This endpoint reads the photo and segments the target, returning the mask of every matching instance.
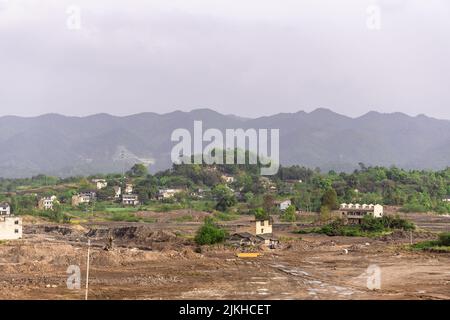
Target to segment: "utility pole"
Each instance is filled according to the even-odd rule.
[[[89,282],[89,277],[90,259],[90,239],[88,239],[88,245],[87,258],[87,262],[86,279],[86,283],[85,296],[85,300],[88,300],[88,296]]]

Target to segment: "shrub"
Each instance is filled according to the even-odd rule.
[[[111,214],[110,220],[114,221],[118,221],[135,222],[139,222],[140,220],[139,218],[134,215],[129,213],[119,212],[115,212]]]
[[[441,233],[439,236],[439,241],[440,245],[445,246],[450,246],[450,232],[445,232],[447,233]]]
[[[205,219],[204,224],[198,231],[195,237],[195,242],[200,245],[205,245],[219,243],[224,241],[227,235],[226,231],[218,227],[213,221],[213,219],[209,217]]]
[[[291,205],[284,211],[280,218],[281,218],[282,221],[289,222],[295,222],[296,220],[296,216],[295,207],[292,205]]]

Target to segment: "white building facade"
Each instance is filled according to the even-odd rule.
[[[9,204],[3,203],[0,206],[0,240],[13,240],[22,238],[22,217],[16,217],[10,213],[10,208]]]

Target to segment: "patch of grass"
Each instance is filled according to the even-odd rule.
[[[194,217],[191,215],[185,215],[178,217],[172,220],[179,223],[187,222],[190,222],[194,220]]]
[[[61,211],[55,210],[34,210],[31,215],[40,217],[44,218],[53,222],[62,223],[70,223],[72,217],[65,213]]]
[[[158,220],[155,218],[149,217],[146,217],[142,218],[139,220],[145,223],[156,223]]]
[[[447,233],[441,233],[438,240],[425,241],[414,244],[409,247],[414,250],[421,250],[437,252],[450,252],[450,232],[445,232]]]
[[[240,216],[236,214],[220,212],[215,212],[214,214],[214,218],[220,221],[231,221],[239,219]]]
[[[133,207],[107,207],[109,208],[105,208],[104,211],[109,212],[115,213],[118,212],[126,213],[135,212],[139,210],[139,208]]]
[[[139,222],[140,220],[139,218],[134,215],[130,213],[122,212],[114,212],[109,218],[109,220],[114,221],[136,222]]]

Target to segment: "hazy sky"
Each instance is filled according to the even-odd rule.
[[[309,111],[319,107],[325,107],[350,116],[359,116],[370,110],[385,112],[399,111],[412,115],[423,113],[433,117],[450,119],[450,0],[214,0],[52,0],[0,0],[0,115],[12,114],[29,116],[53,112],[71,115],[84,115],[103,112],[120,115],[149,111],[160,113],[209,107],[220,112],[254,117],[282,112]]]

